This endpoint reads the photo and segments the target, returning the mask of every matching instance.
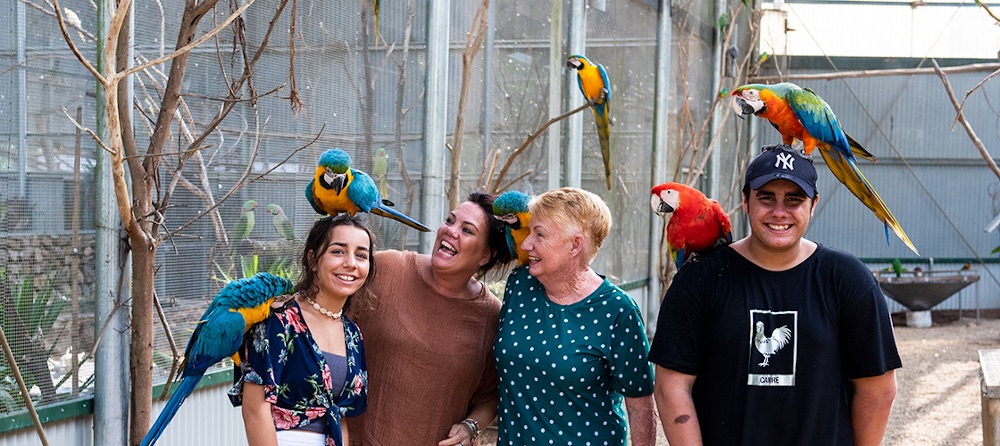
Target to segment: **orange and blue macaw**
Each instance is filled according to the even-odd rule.
[[[528,261],[528,254],[521,248],[521,244],[529,233],[530,214],[528,204],[531,198],[528,194],[518,191],[508,191],[495,198],[493,205],[493,212],[496,217],[506,223],[505,234],[510,253],[518,259],[518,265],[526,265]]]
[[[326,151],[321,155],[313,178],[309,183],[305,191],[307,200],[316,212],[322,215],[335,215],[345,212],[353,216],[358,212],[367,212],[395,220],[423,232],[431,232],[430,228],[391,208],[392,202],[383,199],[374,180],[365,172],[351,168],[351,157],[341,149],[334,148]]]
[[[856,141],[845,133],[829,105],[819,96],[810,89],[804,89],[792,83],[781,83],[773,85],[751,84],[736,88],[732,93],[732,107],[740,118],[750,114],[766,119],[780,132],[784,144],[790,145],[797,139],[803,142],[805,153],[811,156],[812,151],[817,148],[835,177],[843,184],[884,223],[887,243],[890,229],[915,253],[919,253],[881,198],[856,164],[856,156],[874,161],[874,157]]]
[[[156,442],[181,405],[194,389],[208,368],[227,357],[231,357],[236,364],[240,363],[238,352],[244,340],[244,335],[252,325],[267,319],[270,313],[271,304],[280,296],[286,296],[294,291],[294,286],[290,280],[265,273],[259,273],[254,276],[229,282],[214,298],[197,324],[186,348],[181,382],[140,445],[149,446]]]
[[[578,85],[585,98],[593,111],[602,153],[608,190],[611,190],[610,137],[610,127],[611,123],[609,118],[611,95],[611,86],[605,68],[599,64],[595,64],[582,55],[570,55],[567,60],[567,67],[577,70]]]
[[[665,227],[669,255],[678,269],[696,253],[702,252],[718,244],[728,244],[732,242],[732,226],[729,218],[716,200],[707,198],[703,193],[692,187],[679,183],[669,182],[654,186],[651,190],[651,206],[654,212],[662,216],[672,213]]]

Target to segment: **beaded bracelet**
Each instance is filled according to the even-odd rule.
[[[474,419],[470,418],[467,418],[459,422],[470,430],[471,438],[474,442],[480,434],[480,430],[478,422]]]

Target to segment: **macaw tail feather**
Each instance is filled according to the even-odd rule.
[[[410,227],[418,230],[422,232],[429,232],[432,230],[424,225],[403,214],[388,207],[379,205],[381,206],[371,208],[371,213],[398,221]]]
[[[597,106],[593,106],[593,110],[603,159],[606,179],[606,184],[609,191],[612,187],[611,168],[610,139],[610,120],[605,112],[606,108],[602,107],[600,111]]]
[[[826,163],[836,178],[842,183],[867,207],[885,224],[888,244],[888,228],[892,229],[895,234],[903,241],[906,246],[919,256],[919,253],[899,224],[894,216],[863,174],[857,167],[854,161],[846,158],[839,152],[827,145],[820,147],[820,152]]]
[[[192,375],[184,378],[178,386],[175,392],[165,406],[141,443],[141,446],[153,446],[163,432],[168,424],[177,412],[179,408],[184,401],[192,392],[203,375]]]
[[[855,157],[865,159],[873,163],[877,161],[875,156],[873,155],[864,148],[853,138],[845,132],[845,135],[849,144],[851,151]]]

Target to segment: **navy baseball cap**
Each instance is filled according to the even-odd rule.
[[[802,152],[785,145],[775,145],[762,148],[762,153],[755,158],[748,166],[745,173],[745,181],[743,191],[755,190],[774,180],[781,179],[791,181],[797,185],[811,198],[816,198],[816,191],[817,173],[810,157],[805,156]]]

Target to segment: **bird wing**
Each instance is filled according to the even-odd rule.
[[[362,171],[351,168],[351,178],[346,188],[348,197],[362,212],[371,212],[372,208],[381,205],[382,198],[374,181],[369,175]]]
[[[327,212],[323,210],[320,203],[318,203],[316,198],[314,195],[314,186],[316,182],[315,178],[309,182],[305,190],[305,194],[308,202],[315,212],[322,215],[327,215]]]
[[[710,199],[711,213],[713,214],[715,222],[718,224],[720,237],[719,238],[724,239],[726,243],[731,243],[733,240],[731,219],[721,207],[717,200],[713,199]]]
[[[796,117],[798,118],[806,132],[814,138],[831,146],[853,160],[853,154],[846,136],[831,108],[822,98],[809,89],[792,88],[787,91],[785,98]]]

